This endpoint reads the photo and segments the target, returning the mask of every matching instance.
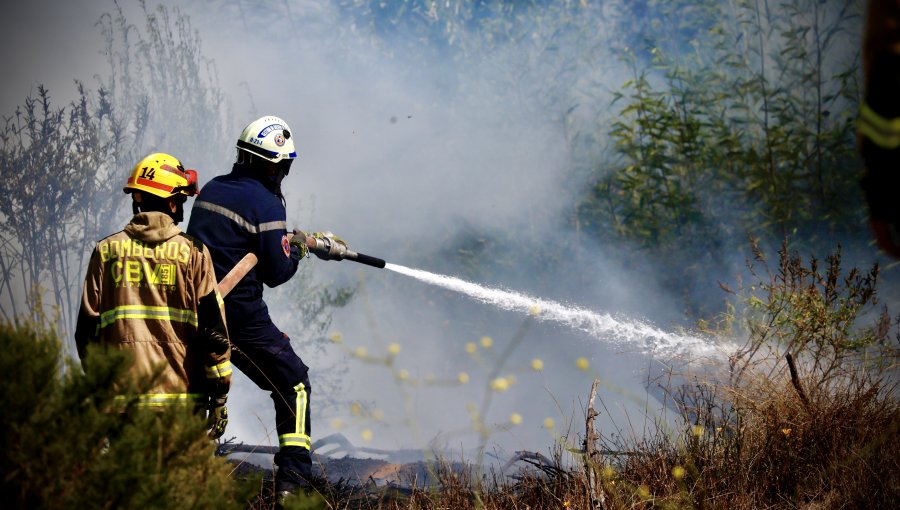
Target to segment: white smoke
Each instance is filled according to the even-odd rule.
[[[465,67],[451,61],[413,62],[343,16],[335,2],[256,3],[222,0],[211,2],[160,2],[188,14],[234,108],[236,137],[245,124],[266,113],[281,116],[292,126],[300,156],[285,184],[290,227],[332,231],[347,239],[352,249],[416,267],[442,250],[465,249],[451,244],[463,224],[485,232],[531,230],[536,237],[560,224],[560,212],[571,203],[570,146],[564,131],[581,121],[602,134],[606,116],[583,105],[605,105],[605,99],[588,96],[591,91],[614,90],[626,79],[606,43],[614,37],[615,9],[581,20],[592,40],[570,37],[541,54],[540,26],[525,40],[512,40],[483,54],[473,45]],[[347,262],[306,261],[317,284],[358,288],[354,302],[335,312],[332,331],[341,333],[348,351],[334,344],[323,355],[299,352],[312,369],[314,439],[339,430],[358,443],[364,430],[373,431],[372,447],[416,448],[436,438],[453,446],[477,442],[468,408],[493,395],[487,423],[498,425],[492,439],[507,448],[540,450],[558,439],[566,419],[577,418],[594,376],[602,378],[613,390],[602,396],[612,411],[598,422],[606,431],[625,432],[624,412],[639,420],[654,404],[644,391],[643,372],[655,357],[685,351],[706,354],[705,340],[667,332],[641,320],[615,318],[619,312],[647,316],[662,324],[680,316],[670,297],[661,292],[650,273],[622,269],[620,247],[585,247],[597,253],[578,275],[556,274],[552,260],[530,279],[501,280],[503,285],[543,295],[536,281],[552,281],[552,301],[446,278],[440,284],[481,301],[464,302],[403,278],[395,271],[418,277],[428,275],[394,265],[384,272]],[[114,5],[93,2],[68,13],[67,2],[28,2],[21,19],[40,19],[38,26],[18,22],[20,36],[26,25],[34,52],[20,65],[21,55],[7,51],[4,68],[20,68],[35,83],[46,82],[62,102],[73,77],[89,82],[94,73],[103,73],[100,34],[86,41],[101,13]],[[271,398],[236,373],[228,434],[248,443],[276,444]],[[518,331],[533,305],[541,310],[510,359],[499,359],[496,352]],[[298,338],[306,324],[286,314],[271,289],[266,292],[278,326]],[[342,387],[333,391],[316,383],[330,367],[347,368]],[[498,365],[514,384],[496,396],[485,378]],[[5,100],[18,105],[30,82],[6,81]],[[120,2],[130,22],[141,25],[144,20],[137,2]],[[235,149],[232,144],[196,147],[197,154],[231,155]],[[388,366],[367,359],[385,355],[395,342],[403,348]],[[51,54],[77,65],[60,69],[40,68]],[[326,416],[315,405],[328,397],[340,401],[339,410]],[[42,48],[43,34],[56,34],[75,43]],[[582,105],[564,120],[553,107],[568,102]],[[200,168],[202,182],[230,168]],[[589,359],[590,371],[575,370],[576,358]],[[605,313],[559,304],[570,299]],[[520,426],[506,426],[513,412],[523,418]],[[553,416],[558,427],[548,432],[541,423]],[[528,368],[539,357],[545,366],[539,373]],[[461,371],[472,377],[466,385],[457,380]],[[491,337],[495,345],[485,348],[480,338]],[[368,356],[355,356],[358,347],[368,348]],[[185,153],[184,160],[201,159]]]

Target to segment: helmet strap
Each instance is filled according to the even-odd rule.
[[[268,189],[282,198],[281,183],[287,174],[281,166],[249,152],[238,149],[236,165],[243,166],[248,169],[250,174],[264,185]]]
[[[135,215],[141,212],[142,207],[143,197],[142,193],[138,191],[134,191],[132,194],[132,210]]]
[[[175,211],[172,211],[171,208],[166,212],[172,217],[173,221],[176,225],[182,221],[183,221],[183,201],[178,199],[177,196],[170,198],[170,202],[174,198],[175,207]]]
[[[161,212],[170,216],[176,225],[183,220],[183,207],[186,197],[182,199],[183,195],[173,195],[172,197],[164,198],[153,195],[143,194],[136,192],[133,195],[132,209],[134,214],[141,212]]]
[[[252,165],[254,160],[254,155],[247,151],[241,149],[237,149],[237,154],[236,163],[240,165]]]

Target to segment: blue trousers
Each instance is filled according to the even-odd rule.
[[[235,348],[232,353],[231,362],[261,389],[270,392],[274,404],[276,417],[276,429],[279,436],[279,451],[275,456],[275,462],[278,467],[275,478],[276,489],[280,490],[302,485],[311,478],[311,439],[310,408],[309,404],[311,389],[308,376],[308,368],[294,351],[287,336],[272,325],[261,330],[255,327],[252,336],[238,329],[230,336]]]

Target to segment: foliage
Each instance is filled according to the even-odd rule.
[[[741,316],[728,315],[725,324],[739,321],[743,326],[738,330],[747,335],[748,342],[734,357],[737,373],[757,361],[757,357],[789,353],[801,363],[809,362],[820,385],[839,375],[850,365],[863,361],[868,365],[892,360],[897,353],[897,344],[890,338],[891,320],[886,307],[878,309],[877,286],[879,271],[877,264],[866,271],[853,268],[844,274],[841,267],[842,259],[840,246],[826,258],[824,266],[813,256],[806,265],[798,254],[790,251],[786,240],[779,252],[777,266],[772,270],[762,250],[754,244],[754,260],[747,263],[752,275],[759,282],[733,292],[742,306],[735,308]]]
[[[89,252],[88,241],[98,236],[115,203],[112,186],[104,176],[105,155],[111,148],[104,131],[103,112],[96,112],[90,105],[90,93],[79,83],[79,98],[68,109],[52,107],[49,91],[39,86],[37,98],[27,98],[23,107],[17,109],[14,116],[6,119],[0,135],[0,171],[12,190],[0,204],[1,267],[0,292],[12,302],[11,310],[4,308],[4,317],[8,320],[20,313],[30,313],[33,320],[39,318],[42,286],[50,286],[52,303],[56,306],[66,324],[72,324],[80,273]],[[17,303],[20,289],[24,289],[24,303]],[[86,200],[85,197],[109,197],[104,200]],[[102,89],[99,97],[106,98]]]
[[[83,272],[93,242],[121,225],[130,212],[120,190],[134,164],[152,150],[162,150],[178,157],[189,167],[201,165],[201,176],[211,177],[213,168],[225,168],[221,160],[196,151],[198,147],[223,145],[229,112],[215,80],[214,68],[202,58],[199,38],[187,19],[174,10],[174,20],[163,5],[151,12],[144,7],[146,25],[143,31],[128,23],[117,4],[115,14],[105,14],[98,23],[106,41],[105,53],[110,69],[94,91],[77,82],[77,99],[64,107],[53,106],[49,91],[39,86],[37,98],[29,97],[0,128],[0,173],[15,193],[10,193],[0,206],[0,296],[12,306],[2,310],[7,321],[21,313],[31,313],[34,320],[43,312],[38,306],[43,297],[58,310],[59,331],[72,331],[79,301]]]
[[[143,10],[144,24],[143,30],[128,21],[117,2],[115,12],[103,14],[97,24],[106,43],[102,53],[107,59],[108,74],[100,80],[100,88],[106,92],[108,106],[111,110],[111,128],[122,130],[116,138],[120,142],[132,141],[132,147],[117,144],[114,161],[117,168],[128,170],[151,148],[160,148],[182,159],[187,168],[200,168],[201,182],[227,169],[233,155],[201,150],[206,147],[225,147],[233,137],[231,111],[224,92],[219,85],[215,62],[204,57],[200,35],[192,26],[189,18],[176,7],[171,10],[162,5],[149,10],[144,0],[138,0]]]
[[[738,1],[710,10],[698,10],[695,27],[709,27],[694,33],[681,45],[671,41],[649,48],[649,67],[634,49],[624,53],[632,75],[613,96],[621,106],[609,132],[614,140],[619,162],[597,164],[591,186],[578,203],[578,215],[599,239],[632,241],[658,259],[672,261],[684,270],[674,273],[673,280],[694,280],[713,263],[719,264],[746,233],[762,238],[766,245],[789,234],[803,246],[822,247],[837,235],[858,240],[858,225],[865,213],[857,182],[861,169],[855,154],[853,121],[859,92],[855,78],[859,70],[858,53],[847,49],[862,26],[855,1],[829,2],[791,0],[775,11],[756,1]]]
[[[855,185],[853,134],[854,102],[858,94],[853,78],[859,68],[855,54],[840,50],[841,36],[859,25],[850,2],[822,7],[798,0],[785,5],[783,14],[761,9],[757,2],[737,2],[735,14],[712,27],[706,35],[713,49],[701,53],[698,40],[690,41],[696,56],[670,56],[654,47],[653,70],[638,70],[632,60],[634,77],[622,87],[631,92],[611,132],[627,165],[599,183],[595,191],[609,201],[608,212],[619,232],[651,244],[672,242],[684,234],[681,226],[711,221],[738,226],[741,231],[777,238],[798,231],[814,241],[822,224],[830,234],[846,233],[855,227],[861,203],[846,191]],[[660,72],[664,83],[652,85]],[[651,218],[670,224],[655,226]],[[698,237],[717,233],[701,230]],[[655,215],[640,211],[647,206]]]
[[[117,399],[112,387],[115,382],[127,394],[134,394],[151,385],[152,380],[133,383],[125,376],[131,361],[124,352],[91,349],[84,363],[84,372],[62,353],[60,344],[54,332],[34,325],[15,325],[5,322],[0,325],[0,340],[4,346],[0,359],[7,381],[0,390],[0,404],[4,409],[0,456],[0,469],[4,474],[0,491],[6,506],[18,508],[240,508],[250,495],[249,490],[230,478],[231,467],[223,459],[214,457],[214,444],[205,435],[205,421],[187,408],[170,412],[156,412],[136,407],[134,398]]]

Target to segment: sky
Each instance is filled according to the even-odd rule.
[[[399,51],[391,59],[323,2],[257,3],[223,0],[212,2],[177,2],[201,37],[205,56],[213,61],[236,120],[229,128],[236,138],[245,124],[262,115],[279,115],[291,126],[300,156],[284,184],[290,228],[333,231],[348,241],[351,248],[405,266],[435,259],[460,232],[523,229],[549,233],[534,251],[534,261],[553,260],[553,240],[573,233],[553,230],[571,195],[563,183],[569,157],[558,119],[540,115],[529,80],[542,71],[520,66],[518,48],[506,47],[465,71],[434,63],[420,68],[407,62]],[[527,450],[547,452],[554,441],[583,432],[584,408],[594,377],[604,382],[600,397],[606,407],[597,422],[606,432],[641,435],[654,420],[660,404],[645,389],[651,376],[673,361],[642,354],[640,350],[554,323],[535,321],[526,313],[512,312],[385,270],[310,258],[298,276],[306,284],[357,289],[352,303],[335,311],[327,335],[342,339],[319,352],[299,353],[311,367],[314,439],[339,431],[360,446],[392,450],[437,446],[472,450],[482,440],[472,429],[473,412],[484,413],[494,427],[487,444],[501,452]],[[77,2],[39,0],[6,5],[0,38],[3,44],[0,110],[6,117],[43,83],[60,105],[74,97],[74,78],[92,85],[95,75],[105,73],[100,32],[94,23],[114,5],[105,1]],[[676,298],[663,292],[652,274],[635,274],[618,263],[624,258],[639,258],[626,247],[588,246],[595,254],[579,274],[555,274],[551,263],[538,274],[522,277],[523,270],[482,275],[486,284],[528,293],[630,321],[641,318],[669,331],[681,316]],[[229,403],[231,420],[227,434],[249,444],[277,444],[270,398],[238,373]],[[265,291],[277,325],[294,337],[303,337],[304,326],[291,311],[289,289]],[[611,90],[626,79],[611,56],[564,78],[597,82]],[[127,17],[136,24],[142,22],[137,3],[121,0]],[[514,383],[504,392],[490,390],[490,378],[501,376]],[[230,160],[233,146],[196,147]],[[598,42],[616,19],[596,19]],[[394,344],[399,350],[389,366],[372,360],[387,356]],[[436,262],[439,267],[416,267],[433,272],[465,270]],[[230,170],[201,168],[201,181]],[[317,397],[335,403],[324,412],[316,411]],[[514,341],[520,342],[508,357],[500,353]],[[543,364],[541,372],[531,369],[536,358]],[[462,371],[470,377],[465,385],[458,381]],[[354,356],[364,346],[367,356]]]
[[[10,116],[28,94],[36,94],[38,85],[42,84],[49,87],[54,96],[70,100],[74,94],[73,79],[79,79],[89,84],[94,74],[102,70],[103,60],[100,54],[103,42],[100,32],[93,27],[103,10],[103,2],[67,2],[44,0],[38,0],[33,2],[17,2],[4,4],[3,29],[0,33],[0,41],[6,49],[0,56],[2,67],[6,72],[0,88],[0,106],[4,116]]]

